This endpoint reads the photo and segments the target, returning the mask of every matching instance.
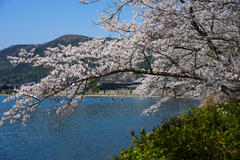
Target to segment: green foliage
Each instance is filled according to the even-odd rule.
[[[200,159],[205,160],[234,159],[240,159],[240,106],[238,101],[228,101],[221,104],[213,104],[195,109],[191,109],[189,113],[186,112],[177,117],[173,117],[167,122],[163,123],[163,125],[146,134],[144,128],[142,129],[140,137],[135,136],[134,131],[130,131],[133,137],[134,146],[129,146],[128,150],[122,149],[119,157],[114,157],[115,160],[154,160],[177,159]]]
[[[90,79],[88,86],[89,90],[93,93],[95,93],[99,91],[100,90],[100,86],[97,85],[98,79],[97,78],[94,78]]]

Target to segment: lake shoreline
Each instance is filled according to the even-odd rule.
[[[84,97],[132,97],[141,98],[141,96],[137,95],[129,94],[130,95],[126,94],[85,94]],[[144,98],[163,98],[160,96],[145,96],[147,97],[142,97]],[[14,96],[11,94],[0,94],[0,96]],[[183,96],[181,97],[174,97],[177,98],[188,98],[191,96]],[[81,95],[77,95],[75,96],[79,96]],[[195,99],[197,98],[192,98]]]
[[[125,95],[121,94],[117,95],[111,95],[105,94],[107,95],[99,94],[87,94],[83,96],[86,97],[133,97],[140,98],[140,96],[136,95]],[[8,94],[0,94],[0,96],[12,96],[14,95]],[[151,98],[160,98],[160,96],[149,96],[150,99]],[[75,95],[78,96],[80,95]],[[148,97],[144,97],[147,98],[148,98]]]
[[[8,94],[0,94],[0,96],[12,96],[14,95]]]
[[[140,96],[136,95],[123,95],[125,94],[121,95],[123,94],[115,95],[109,95],[105,94],[107,95],[97,94],[86,94],[88,95],[84,95],[84,97],[133,97],[140,98]],[[147,97],[144,98],[152,98],[157,97],[155,98],[160,98],[160,96],[151,96]]]

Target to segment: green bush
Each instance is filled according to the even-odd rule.
[[[155,128],[153,131],[146,134],[144,128],[142,129],[140,137],[135,136],[134,131],[130,133],[133,137],[134,146],[130,145],[127,149],[122,149],[119,157],[114,157],[115,160],[153,160],[176,159],[181,159],[185,160],[192,159],[214,160],[223,159],[240,159],[240,106],[238,101],[228,101],[221,104],[214,104],[203,107],[192,109],[187,113],[180,114],[180,116],[171,118],[168,122],[163,123],[160,127]]]

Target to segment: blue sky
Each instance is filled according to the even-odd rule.
[[[111,36],[111,34],[105,32],[91,22],[91,20],[97,20],[97,13],[101,11],[105,7],[110,4],[111,1],[107,0],[103,0],[94,4],[88,5],[84,5],[78,2],[78,0],[0,0],[0,50],[16,44],[34,44],[43,43],[54,39],[62,35],[69,34],[78,34],[93,37],[102,37]]]

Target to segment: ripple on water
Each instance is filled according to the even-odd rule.
[[[155,126],[160,125],[162,121],[187,109],[187,106],[191,106],[195,107],[199,105],[198,101],[183,99],[173,99],[162,105],[158,112],[149,116],[142,116],[140,115],[144,108],[146,108],[154,104],[159,98],[150,98],[142,100],[138,98],[124,98],[123,103],[122,104],[120,98],[116,98],[112,101],[111,97],[86,97],[80,107],[72,116],[66,119],[60,124],[56,123],[53,118],[52,114],[48,114],[48,112],[53,111],[53,106],[57,106],[55,102],[49,101],[44,102],[28,123],[27,127],[23,127],[19,124],[10,125],[0,128],[0,159],[7,160],[33,160],[40,160],[44,159],[53,160],[70,160],[81,159],[85,160],[107,159],[105,160],[112,159],[113,155],[118,155],[123,147],[127,147],[131,142],[131,138],[129,134],[130,129],[134,129],[138,133],[144,125],[149,132]],[[5,104],[1,103],[4,98],[3,95],[0,99],[0,114],[7,110],[14,102]]]

